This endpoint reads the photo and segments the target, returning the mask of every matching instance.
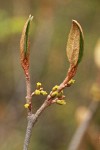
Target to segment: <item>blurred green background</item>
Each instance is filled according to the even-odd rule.
[[[22,29],[26,20],[30,14],[34,16],[31,26],[31,32],[30,36],[31,46],[31,65],[30,69],[31,75],[32,90],[34,90],[37,82],[42,82],[44,88],[49,92],[53,86],[62,82],[66,75],[69,64],[66,55],[66,45],[72,19],[77,20],[81,25],[83,29],[84,33],[85,41],[84,56],[82,61],[78,68],[75,78],[76,81],[74,85],[66,89],[65,92],[67,105],[64,106],[54,105],[48,108],[42,115],[35,126],[33,130],[30,146],[30,150],[67,150],[69,144],[78,125],[75,113],[80,106],[87,106],[91,103],[90,90],[91,86],[96,80],[99,71],[96,66],[94,62],[94,49],[97,41],[100,36],[100,0],[25,0],[13,0],[5,1],[0,0],[0,150],[22,150],[26,127],[27,120],[26,119],[26,111],[23,106],[25,103],[25,98],[26,94],[24,73],[20,65],[19,45],[21,34]],[[95,113],[90,125],[95,128],[95,132],[99,131],[100,122],[99,109]],[[86,136],[84,143],[80,148],[80,150],[97,150],[93,144],[88,140],[88,136]],[[34,112],[43,102],[45,98],[41,96],[39,97],[34,97],[33,102]]]

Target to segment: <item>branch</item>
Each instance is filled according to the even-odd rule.
[[[99,150],[100,148],[100,144],[99,139],[100,141],[99,137],[100,133],[98,132],[99,128],[98,130],[97,126],[92,125],[94,126],[89,127],[87,131],[87,135],[88,137],[86,138],[89,138],[89,141],[91,145],[92,145],[95,150]]]
[[[31,91],[30,77],[29,72],[28,71],[28,75],[26,77],[26,88],[27,94],[26,99],[26,103],[29,104],[28,112],[28,116],[30,116],[32,113],[32,105],[31,98],[32,100]]]
[[[28,115],[28,121],[26,133],[24,144],[24,146],[23,150],[28,150],[28,146],[30,141],[30,138],[32,133],[32,129],[35,124],[37,121],[39,117],[46,108],[52,104],[54,104],[52,102],[57,100],[57,98],[53,99],[52,96],[52,90],[49,95],[48,94],[47,98],[41,106],[36,112],[37,113]],[[59,89],[61,90],[65,88],[67,86],[63,84],[63,83],[61,84],[60,84],[58,91],[59,93]],[[29,87],[28,86],[27,84],[27,88],[28,87],[27,90],[28,90]]]
[[[48,95],[46,99],[39,109],[37,110],[35,114],[32,114],[32,108],[31,99],[34,94],[34,91],[31,95],[30,92],[31,92],[30,89],[30,78],[26,78],[27,95],[27,97],[26,97],[28,105],[30,102],[31,109],[29,106],[28,111],[29,109],[28,116],[28,121],[26,133],[24,144],[24,146],[23,150],[28,150],[28,146],[30,141],[30,138],[32,133],[32,129],[35,124],[37,121],[39,117],[45,109],[46,108],[52,104],[56,103],[59,98],[53,95],[53,93],[54,91],[52,90],[49,95]],[[63,82],[59,85],[57,90],[56,91],[58,93],[59,93],[64,89],[67,87],[69,87],[72,83],[70,82],[69,84],[69,81],[73,76],[74,73],[76,73],[76,69],[73,69],[73,72],[72,69],[69,69],[68,74],[67,72],[67,76]],[[66,96],[62,95],[62,99],[63,98]],[[70,73],[70,77],[69,75]],[[59,104],[61,104],[60,102]]]
[[[56,84],[55,88],[54,86],[47,98],[42,105],[36,112],[35,114],[32,114],[32,105],[31,101],[32,97],[34,94],[38,95],[42,92],[43,96],[46,91],[42,91],[41,92],[41,88],[37,88],[37,90],[31,94],[30,80],[29,65],[30,48],[29,47],[29,36],[28,38],[30,23],[33,17],[30,15],[24,26],[20,42],[20,48],[21,64],[25,74],[26,80],[26,86],[27,92],[25,108],[29,109],[28,110],[28,121],[26,133],[23,150],[28,150],[28,146],[30,141],[30,138],[32,133],[32,129],[34,125],[37,121],[42,112],[49,106],[52,104],[57,103],[61,105],[63,105],[67,103],[62,99],[66,96],[63,95],[63,89],[70,86],[73,82],[74,83],[72,80],[73,76],[75,76],[77,67],[80,62],[82,58],[83,52],[83,34],[82,29],[78,22],[74,20],[73,19],[72,25],[69,36],[67,47],[67,53],[68,59],[70,63],[70,67],[68,71],[67,75],[64,81],[58,86]]]
[[[42,105],[36,112],[35,114],[31,114],[31,115],[27,117],[28,121],[26,133],[24,144],[24,146],[23,150],[28,150],[28,146],[30,141],[30,138],[32,133],[32,129],[35,124],[37,121],[42,112],[44,111],[46,107],[48,107],[50,103],[49,104],[47,100],[45,100],[45,101]]]

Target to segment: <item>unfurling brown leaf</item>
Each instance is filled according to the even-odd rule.
[[[66,50],[68,59],[70,63],[70,66],[68,71],[67,76],[63,82],[63,84],[66,84],[66,86],[68,82],[74,77],[76,73],[77,67],[81,60],[83,55],[84,44],[83,37],[83,33],[82,29],[80,25],[77,21],[74,20],[73,19],[71,28],[68,39],[67,46]]]
[[[30,52],[29,45],[29,40],[28,33],[29,35],[30,22],[31,22],[33,18],[34,17],[30,15],[24,26],[22,33],[22,34],[20,42],[20,54],[21,64],[25,72],[26,73],[29,67],[29,56]]]
[[[77,66],[80,62],[82,58],[83,54],[84,41],[83,40],[83,32],[81,27],[79,23],[75,20],[72,21],[72,25],[69,35],[67,45],[67,50],[66,48],[68,59],[69,61],[71,66],[73,67]]]

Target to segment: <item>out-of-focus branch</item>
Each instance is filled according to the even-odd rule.
[[[89,138],[89,142],[93,147],[95,150],[99,150],[100,148],[100,132],[98,132],[98,129],[96,125],[96,128],[93,124],[93,126],[89,127],[87,131],[87,135],[88,137],[86,138]]]
[[[78,150],[81,142],[82,141],[85,134],[87,130],[91,120],[92,120],[93,116],[96,111],[98,107],[99,102],[95,101],[92,101],[88,109],[87,114],[84,120],[80,125],[76,131],[72,139],[68,148],[68,150]]]

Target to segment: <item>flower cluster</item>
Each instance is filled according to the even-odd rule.
[[[45,96],[46,94],[47,96],[47,92],[43,90],[42,84],[39,82],[35,85],[37,85],[36,88],[35,92],[34,90],[34,95],[40,95],[40,94]]]
[[[71,79],[68,83],[67,85],[68,87],[75,83],[75,80],[73,79]]]
[[[42,84],[39,82],[36,84],[36,89],[31,95],[31,96],[36,95],[43,95],[43,96],[47,95],[47,92],[43,90]]]
[[[36,95],[43,95],[43,96],[47,95],[47,92],[43,90],[42,84],[39,82],[36,84],[36,90],[33,92],[32,92],[31,96]],[[25,108],[29,108],[30,106],[27,102],[24,106]]]
[[[59,87],[60,86],[56,85],[52,88],[51,94],[50,92],[50,95],[52,99],[52,103],[56,103],[60,105],[65,105],[66,104],[65,99],[64,101],[65,95],[63,94],[63,90],[59,91]],[[43,95],[43,96],[47,95],[47,92],[43,90],[42,84],[39,82],[36,84],[36,89],[32,94],[31,96],[36,95]],[[72,85],[73,83],[74,85],[75,80],[71,79],[68,83],[67,85],[68,87]],[[25,108],[29,108],[30,105],[26,103],[24,106]]]
[[[55,99],[56,98],[57,98],[56,101],[54,100],[57,104],[61,105],[65,105],[66,103],[64,99],[62,99],[66,97],[63,95],[63,90],[59,91],[61,92],[58,91],[59,87],[60,86],[56,85],[52,88],[51,97]]]

